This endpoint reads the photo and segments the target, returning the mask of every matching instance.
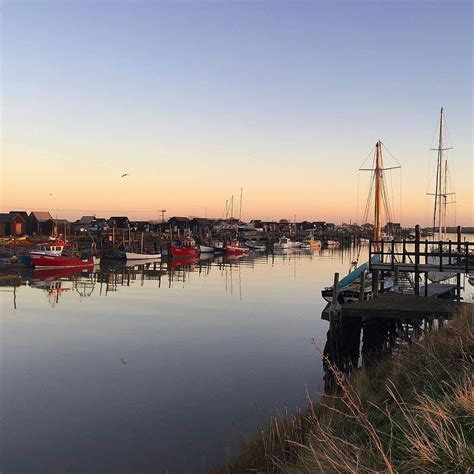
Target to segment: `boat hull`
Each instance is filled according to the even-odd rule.
[[[214,253],[214,247],[207,246],[201,245],[199,247],[201,253]]]
[[[237,246],[228,246],[225,248],[226,254],[227,255],[242,255],[247,254],[249,253],[249,249],[243,247]]]
[[[56,268],[79,267],[88,267],[94,265],[94,261],[93,257],[86,258],[63,256],[54,256],[46,255],[32,254],[32,263],[35,268]]]
[[[197,248],[187,247],[176,247],[172,246],[170,249],[170,255],[173,257],[192,257],[199,256],[199,251]]]
[[[161,255],[160,253],[154,254],[146,254],[129,252],[125,252],[126,258],[128,260],[157,260],[161,259]]]

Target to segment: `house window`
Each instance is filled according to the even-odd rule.
[[[22,232],[22,228],[21,223],[17,222],[15,224],[15,234],[21,234]]]

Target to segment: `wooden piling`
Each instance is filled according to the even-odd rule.
[[[415,295],[419,296],[420,290],[419,276],[420,244],[420,226],[416,224],[415,229]]]
[[[360,278],[360,286],[359,297],[359,301],[365,300],[364,299],[364,295],[366,276],[366,271],[363,271]]]

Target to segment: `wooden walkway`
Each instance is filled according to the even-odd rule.
[[[449,319],[467,303],[463,303],[435,297],[436,291],[434,287],[432,297],[417,296],[413,294],[390,292],[380,294],[377,298],[344,304],[341,309],[341,317],[389,318],[406,319],[421,319],[425,318],[440,319]]]

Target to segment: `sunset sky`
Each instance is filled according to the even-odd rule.
[[[158,209],[167,209],[167,215],[222,217],[226,200],[234,193],[235,210],[243,187],[243,218],[337,221],[360,220],[367,178],[356,171],[379,138],[402,165],[402,176],[393,171],[395,215],[404,224],[428,224],[432,202],[425,197],[434,168],[436,137],[440,106],[445,106],[449,145],[454,147],[449,157],[457,201],[451,224],[473,225],[472,88],[472,3],[467,1],[345,2],[116,1],[1,2],[1,98],[2,104],[1,213],[12,209],[51,210],[54,216],[72,218],[94,213],[102,217],[124,214],[132,218],[158,218]],[[386,153],[387,166],[395,161]]]

